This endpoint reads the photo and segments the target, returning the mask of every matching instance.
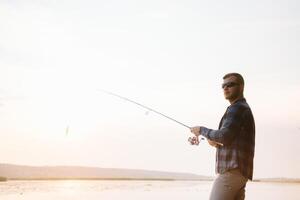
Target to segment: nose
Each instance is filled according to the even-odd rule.
[[[223,87],[223,90],[228,90],[229,87],[226,85]]]

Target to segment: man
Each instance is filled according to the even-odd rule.
[[[245,187],[248,180],[252,180],[253,174],[253,164],[255,141],[255,125],[253,116],[250,108],[245,99],[243,94],[244,88],[244,79],[239,73],[229,73],[224,76],[222,86],[225,98],[230,102],[230,104],[220,122],[218,130],[214,130],[201,126],[192,127],[191,131],[195,136],[191,143],[197,142],[200,135],[206,138],[210,145],[216,147],[216,172],[218,175],[214,181],[210,196],[210,200],[243,200],[245,197]]]

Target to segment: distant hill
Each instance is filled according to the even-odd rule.
[[[55,179],[53,180],[62,179],[94,179],[117,180],[145,180],[143,179],[152,180],[212,180],[212,177],[204,176],[188,173],[180,173],[170,172],[156,171],[133,169],[128,169],[106,168],[87,167],[75,166],[27,166],[7,164],[0,164],[0,176],[5,177],[9,180],[39,180],[44,179],[48,180]]]
[[[273,182],[288,183],[300,183],[300,179],[298,178],[262,178],[253,180],[255,182]]]

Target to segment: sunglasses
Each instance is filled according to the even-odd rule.
[[[241,85],[239,83],[233,82],[226,82],[228,83],[223,83],[222,86],[223,89],[226,87],[230,88],[236,86]]]

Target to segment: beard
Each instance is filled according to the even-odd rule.
[[[234,100],[238,98],[239,97],[239,93],[237,92],[233,93],[224,94],[225,98],[225,99],[230,100]]]

